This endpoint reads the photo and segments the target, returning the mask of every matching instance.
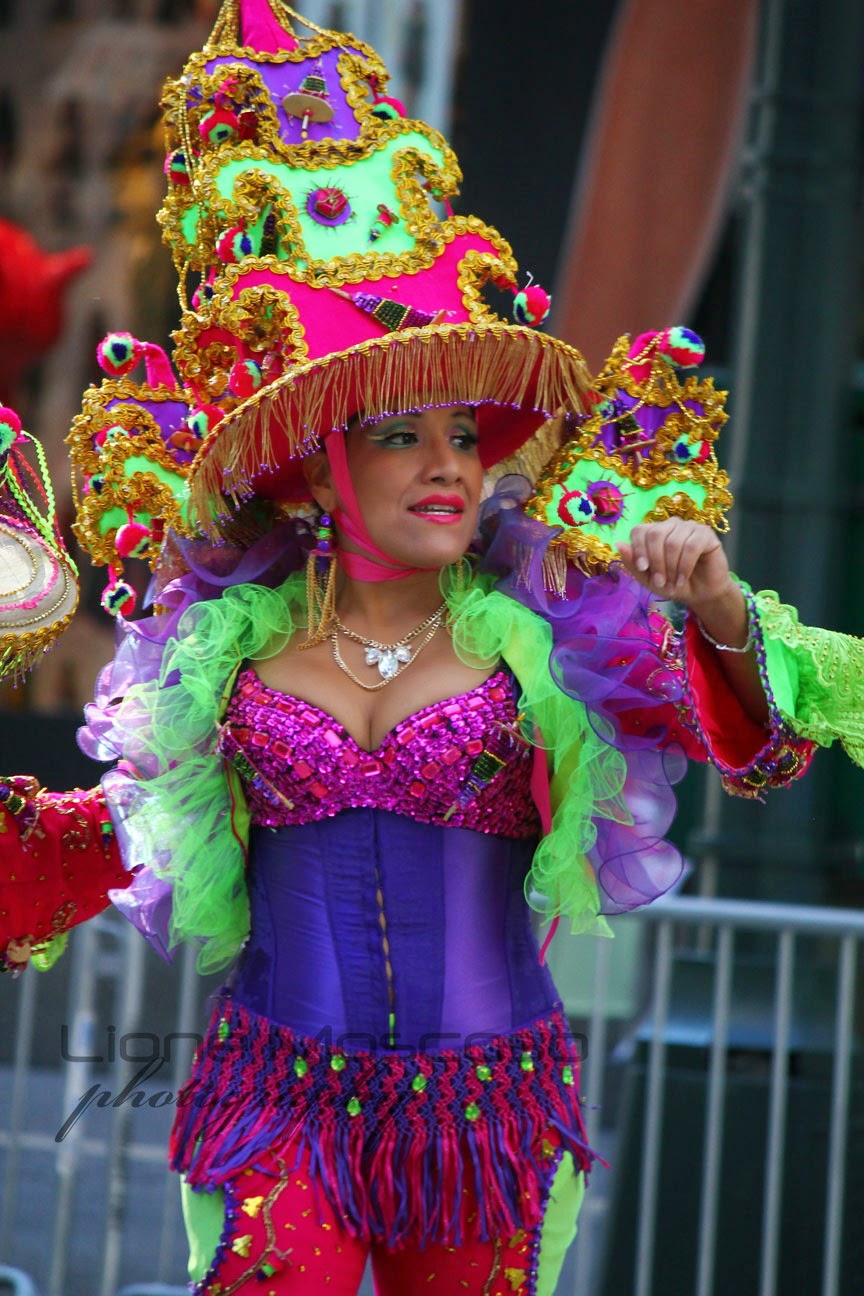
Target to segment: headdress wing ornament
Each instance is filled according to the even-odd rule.
[[[710,377],[700,380],[694,373],[683,377],[680,371],[700,365],[705,355],[702,339],[688,329],[678,327],[640,335],[632,344],[628,335],[619,339],[593,386],[591,413],[575,417],[576,433],[553,456],[540,475],[525,511],[561,531],[551,546],[563,569],[567,559],[588,572],[603,570],[618,559],[616,543],[627,540],[634,525],[677,516],[702,521],[721,533],[729,529],[725,516],[732,503],[727,474],[718,466],[714,445],[727,416],[724,408],[726,392],[717,392]]]
[[[477,406],[482,457],[488,467],[520,448],[560,408],[582,412],[590,378],[579,351],[538,331],[550,302],[539,285],[520,285],[511,248],[496,230],[473,216],[454,215],[449,204],[462,179],[456,156],[437,130],[407,116],[399,101],[386,95],[388,73],[375,51],[351,35],[320,30],[286,6],[267,0],[226,0],[210,39],[163,92],[168,190],[159,218],[176,267],[181,311],[172,357],[125,334],[113,334],[99,348],[106,379],[90,391],[70,437],[79,484],[77,535],[96,561],[120,573],[125,549],[139,543],[155,553],[163,525],[220,531],[238,501],[250,495],[299,502],[306,494],[298,459],[360,411],[368,418],[463,400]],[[513,293],[514,324],[497,317],[482,296],[487,281]],[[146,363],[146,381],[133,380],[133,369]]]
[[[20,678],[67,627],[77,604],[78,590],[76,569],[66,550],[56,520],[53,496],[44,457],[38,442],[23,430],[17,414],[7,407],[0,407],[0,677]],[[35,450],[39,471],[33,468],[24,450],[29,446]]]

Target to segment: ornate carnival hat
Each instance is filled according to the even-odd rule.
[[[718,466],[714,442],[727,418],[724,408],[726,393],[715,390],[711,377],[701,379],[692,371],[704,361],[705,349],[701,339],[689,329],[678,327],[618,339],[610,358],[594,382],[588,415],[574,415],[575,434],[555,452],[536,482],[536,490],[526,504],[526,512],[560,530],[550,546],[551,565],[559,572],[552,585],[561,587],[568,560],[589,572],[605,569],[618,559],[616,544],[627,540],[634,525],[678,516],[702,522],[721,532],[729,530],[725,516],[732,504],[727,474]]]
[[[456,157],[438,131],[406,116],[399,102],[385,94],[389,74],[373,50],[353,37],[316,28],[278,0],[226,0],[208,43],[164,91],[168,192],[159,218],[177,268],[182,315],[171,361],[162,349],[122,333],[107,336],[98,353],[108,378],[88,391],[69,438],[79,479],[77,535],[98,563],[109,565],[113,587],[125,556],[154,554],[164,528],[217,530],[247,495],[297,502],[306,494],[298,460],[357,413],[367,418],[464,400],[477,408],[483,462],[488,468],[516,451],[556,414],[583,414],[590,379],[577,350],[536,330],[548,313],[549,298],[537,285],[520,289],[511,248],[496,230],[472,216],[453,215],[450,201],[462,180]],[[515,323],[503,322],[483,299],[485,284],[513,292]],[[120,585],[108,605],[123,606],[126,595]],[[143,363],[143,381],[131,375]]]
[[[22,427],[18,415],[10,407],[0,406],[0,677],[21,677],[66,628],[77,606],[78,590],[76,569],[65,548],[56,519],[49,477],[41,447]],[[38,469],[32,466],[27,452],[35,453]]]

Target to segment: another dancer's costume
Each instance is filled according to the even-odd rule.
[[[79,532],[96,559],[111,566],[106,607],[129,610],[121,558],[159,549],[153,617],[125,623],[81,735],[85,751],[116,764],[97,791],[56,796],[23,777],[0,783],[1,939],[47,944],[113,900],[161,951],[190,939],[204,969],[235,963],[177,1112],[171,1161],[186,1177],[199,1292],[349,1290],[373,1245],[381,1290],[408,1291],[407,1269],[445,1290],[551,1292],[562,1247],[550,1240],[551,1200],[574,1223],[582,1175],[592,1161],[580,1115],[577,1056],[530,923],[529,901],[587,931],[670,890],[682,875],[679,855],[664,839],[685,754],[717,763],[730,790],[754,796],[803,772],[815,740],[857,742],[819,665],[821,648],[771,596],[750,597],[750,622],[771,711],[770,733],[746,718],[697,627],[679,640],[643,591],[611,564],[613,542],[639,517],[677,511],[718,524],[728,499],[712,450],[719,422],[710,385],[678,384],[671,362],[690,363],[694,335],[654,335],[620,351],[613,381],[591,393],[579,353],[530,329],[545,309],[537,288],[519,293],[511,251],[496,232],[475,219],[434,215],[458,183],[457,162],[443,140],[385,96],[386,70],[363,43],[327,32],[301,38],[267,0],[226,3],[210,45],[167,90],[170,192],[164,215],[186,306],[175,355],[183,386],[160,348],[111,334],[100,350],[111,379],[89,392],[70,441],[87,486],[79,500]],[[495,671],[473,689],[415,712],[367,752],[327,712],[262,684],[253,661],[279,650],[307,619],[306,566],[316,530],[297,518],[256,537],[237,497],[301,498],[297,455],[340,438],[349,418],[462,402],[476,408],[484,464],[513,469],[549,460],[555,429],[570,436],[523,513],[507,475],[485,510],[483,559],[446,573],[444,590],[456,654]],[[479,295],[486,278],[516,290],[517,326],[501,324]],[[218,1232],[201,1223],[202,1200],[218,1206]],[[143,359],[148,379],[138,386],[126,376]],[[648,491],[641,513],[625,501]]]

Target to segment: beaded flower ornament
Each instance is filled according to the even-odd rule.
[[[689,329],[678,327],[640,335],[633,343],[628,336],[620,338],[594,385],[591,414],[576,417],[577,433],[554,454],[537,481],[536,489],[526,506],[527,513],[562,530],[550,547],[549,578],[552,587],[562,589],[568,560],[588,572],[604,570],[618,558],[616,543],[627,540],[634,525],[678,516],[705,523],[722,533],[729,529],[725,516],[732,503],[727,474],[718,466],[714,446],[721,427],[726,422],[725,393],[714,390],[713,379],[680,372],[700,365],[706,353],[701,339]]]
[[[454,215],[450,203],[462,179],[457,160],[444,138],[385,94],[389,74],[374,50],[352,36],[319,29],[277,0],[226,0],[208,42],[163,93],[168,192],[159,218],[177,270],[181,316],[171,360],[163,349],[120,332],[107,336],[98,352],[107,379],[88,391],[69,438],[79,480],[77,534],[98,564],[108,564],[115,586],[129,553],[155,557],[165,527],[219,533],[240,500],[252,495],[288,502],[308,499],[298,460],[359,412],[367,419],[460,401],[476,406],[483,462],[490,467],[519,449],[557,411],[583,412],[590,381],[579,351],[536,330],[549,312],[549,297],[538,284],[520,282],[511,248],[497,231],[473,216]],[[489,282],[513,293],[515,323],[504,322],[487,304],[482,293]]]
[[[50,482],[41,446],[22,429],[20,420],[14,410],[0,405],[0,677],[20,678],[67,627],[78,601],[77,571],[65,548],[57,523]],[[34,469],[24,452],[28,446],[34,450],[39,469]]]

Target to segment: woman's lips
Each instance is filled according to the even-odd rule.
[[[428,521],[442,525],[454,524],[461,521],[464,511],[465,505],[461,497],[453,496],[436,496],[427,497],[410,507],[408,511]]]

